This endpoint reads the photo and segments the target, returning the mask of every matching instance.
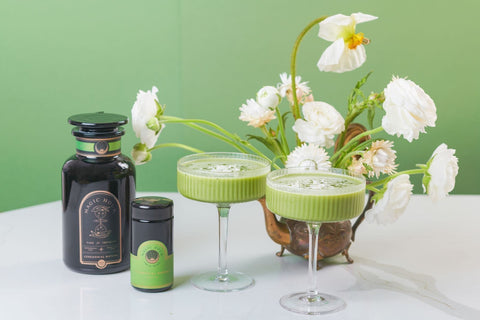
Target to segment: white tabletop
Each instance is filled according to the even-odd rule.
[[[284,294],[307,289],[307,260],[287,253],[284,257],[276,257],[279,247],[269,239],[265,230],[263,214],[259,202],[232,205],[229,228],[229,268],[247,273],[255,278],[256,286],[240,292],[226,293],[206,292],[193,287],[189,282],[191,275],[216,269],[218,244],[216,208],[212,205],[188,200],[175,193],[161,193],[175,201],[175,232],[174,236],[175,282],[173,289],[162,293],[144,293],[131,288],[129,281],[129,272],[100,276],[79,274],[71,271],[64,266],[61,255],[61,205],[59,201],[12,211],[0,214],[0,319],[189,319],[309,319],[313,318],[334,319],[480,319],[480,196],[451,196],[435,205],[426,196],[413,196],[406,213],[394,224],[386,227],[363,223],[357,233],[357,239],[349,251],[355,263],[346,265],[342,256],[331,258],[317,274],[320,290],[342,297],[347,303],[347,308],[337,313],[323,316],[302,316],[284,310],[277,301]]]

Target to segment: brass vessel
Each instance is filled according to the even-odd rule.
[[[281,246],[280,251],[275,254],[278,256],[282,256],[285,250],[308,259],[308,249],[309,241],[307,224],[304,222],[283,218],[279,219],[266,207],[265,197],[258,200],[262,206],[264,212],[266,228],[268,234],[270,238]],[[363,212],[357,219],[353,225],[348,221],[329,223],[323,223],[320,228],[318,240],[318,250],[317,261],[340,254],[344,255],[348,263],[353,263],[348,251],[351,244],[355,239],[355,232],[364,219],[365,212],[371,208],[373,204],[372,199],[373,193],[370,191],[368,200]],[[366,128],[360,124],[353,123],[348,126],[344,144],[354,137],[366,131]],[[371,138],[368,136],[359,141],[360,143]],[[335,149],[339,149],[338,140]]]

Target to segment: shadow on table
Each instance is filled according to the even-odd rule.
[[[468,320],[476,320],[480,319],[480,310],[473,308],[450,299],[444,294],[438,290],[434,278],[430,275],[412,272],[400,267],[379,263],[369,259],[356,257],[354,263],[345,267],[356,279],[356,283],[351,287],[346,290],[350,292],[357,291],[367,291],[380,289],[392,291],[401,293],[417,299],[435,308],[453,316]]]

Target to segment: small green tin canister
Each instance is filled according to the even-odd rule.
[[[130,261],[131,281],[131,285],[138,290],[146,292],[158,292],[165,291],[171,288],[173,284],[173,200],[162,197],[141,197],[136,199],[132,203],[132,235]]]

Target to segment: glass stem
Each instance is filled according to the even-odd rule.
[[[313,297],[318,296],[317,281],[316,275],[317,267],[318,242],[319,231],[321,224],[307,223],[309,235],[309,268],[308,270],[310,287],[308,290],[309,299],[310,298],[316,299]]]
[[[230,204],[217,204],[218,213],[219,219],[219,243],[218,268],[216,280],[224,282],[228,280],[227,257],[227,249],[228,227],[228,219],[230,208]]]

